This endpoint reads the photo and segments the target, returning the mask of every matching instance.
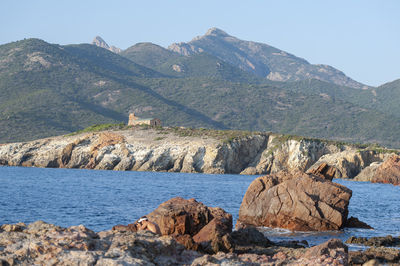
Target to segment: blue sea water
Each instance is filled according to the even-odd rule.
[[[28,223],[38,220],[42,220],[62,226],[69,226],[82,224],[95,231],[109,230],[113,225],[131,223],[138,218],[154,210],[161,203],[173,197],[193,198],[209,206],[217,206],[222,208],[233,215],[235,224],[238,214],[240,205],[247,188],[255,176],[235,175],[223,175],[145,172],[131,172],[67,169],[52,169],[13,167],[0,167],[0,224],[23,222]],[[342,231],[315,233],[291,232],[283,230],[264,228],[265,234],[273,240],[306,240],[311,244],[317,244],[334,237],[345,240],[352,235],[369,237],[373,236],[400,235],[400,187],[387,184],[375,184],[336,179],[335,182],[342,184],[353,190],[353,195],[349,208],[349,216],[354,216],[374,227],[374,230],[358,229],[346,229]]]

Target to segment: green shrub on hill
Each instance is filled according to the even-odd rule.
[[[123,130],[131,128],[131,126],[128,126],[124,123],[119,123],[117,124],[97,124],[93,125],[81,130],[68,134],[67,135],[67,136],[71,136],[83,133],[98,132],[102,131],[119,130]]]
[[[29,39],[0,46],[0,142],[13,142],[64,134],[84,129],[93,124],[114,124],[128,121],[128,113],[134,111],[140,117],[158,117],[165,126],[183,126],[187,128],[212,128],[218,130],[235,130],[265,131],[358,143],[378,142],[388,147],[400,147],[400,119],[396,97],[389,97],[400,89],[399,82],[394,82],[376,89],[377,97],[371,98],[374,89],[362,90],[352,89],[316,80],[296,82],[280,82],[262,81],[253,75],[206,54],[184,57],[167,51],[164,57],[153,57],[147,67],[131,61],[138,57],[143,61],[152,54],[140,54],[142,50],[136,50],[132,60],[93,45],[73,45],[63,46],[50,44],[37,39]],[[234,140],[236,135],[229,135],[224,131],[220,136],[228,143]],[[186,72],[170,71],[173,64],[185,66]],[[183,135],[198,134],[186,129],[178,132]]]

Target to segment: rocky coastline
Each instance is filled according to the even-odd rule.
[[[352,237],[345,243],[369,245],[368,249],[356,251],[349,251],[347,245],[338,239],[332,239],[320,245],[309,247],[307,241],[272,242],[254,227],[240,228],[232,232],[232,216],[219,208],[208,207],[192,199],[175,198],[162,204],[148,216],[151,220],[159,223],[162,233],[158,235],[149,231],[135,230],[134,224],[126,225],[116,225],[110,230],[99,232],[95,232],[82,225],[65,228],[39,221],[29,224],[20,223],[14,224],[5,224],[0,226],[0,265],[253,265],[380,265],[384,263],[390,265],[398,265],[400,261],[400,250],[392,247],[399,244],[398,238],[386,237],[370,239]]]
[[[153,171],[218,174],[242,174],[253,175],[272,174],[283,170],[290,171],[299,171],[317,174],[322,171],[335,178],[348,178],[357,180],[398,184],[399,180],[395,177],[398,170],[392,171],[394,165],[399,169],[399,159],[388,160],[399,151],[381,149],[306,138],[258,132],[238,132],[195,129],[147,128],[138,127],[127,130],[95,132],[49,138],[28,142],[4,144],[0,145],[0,165],[9,166],[43,167],[60,168],[75,168],[132,171]],[[379,167],[386,171],[392,172],[389,179],[382,178],[382,171],[376,171]]]
[[[254,174],[268,174],[254,180],[250,185],[242,201],[235,229],[232,223],[232,215],[217,207],[209,207],[193,199],[174,198],[161,204],[152,212],[146,215],[148,220],[159,228],[158,234],[142,230],[137,221],[127,225],[115,225],[109,231],[95,232],[82,225],[65,228],[40,221],[29,224],[5,224],[0,226],[0,265],[220,265],[359,265],[400,264],[400,238],[390,236],[374,238],[351,237],[344,243],[336,238],[310,248],[307,242],[292,241],[275,243],[266,238],[257,228],[262,227],[284,228],[295,231],[314,231],[341,230],[346,227],[372,228],[355,217],[348,218],[348,207],[352,194],[352,190],[331,181],[335,178],[350,178],[399,185],[400,167],[400,156],[394,151],[379,151],[323,141],[263,133],[244,134],[226,139],[213,135],[182,135],[162,129],[137,128],[132,130],[91,133],[57,137],[24,143],[4,144],[0,146],[0,165],[121,170]],[[346,243],[369,247],[358,251],[349,251]]]
[[[141,219],[127,225],[114,225],[111,230],[96,233],[82,225],[65,228],[40,221],[29,224],[5,224],[0,226],[0,262],[4,265],[194,265],[353,265],[388,263],[400,264],[399,239],[391,236],[371,239],[352,237],[345,242],[372,247],[359,251],[349,251],[347,245],[338,239],[332,239],[319,245],[310,247],[306,241],[272,242],[256,229],[263,226],[285,228],[292,230],[313,231],[340,230],[348,226],[352,227],[371,228],[354,217],[348,218],[348,205],[353,191],[331,181],[331,175],[323,176],[330,171],[321,171],[316,174],[282,171],[277,173],[257,178],[250,185],[242,201],[235,230],[233,230],[232,215],[217,207],[209,207],[193,199],[173,198],[161,204],[153,212],[146,214],[146,222],[157,226],[157,230],[143,229]],[[322,170],[327,167],[318,167]]]
[[[27,225],[23,224],[3,225],[0,230],[0,259],[1,265],[222,265],[280,265],[287,264],[297,265],[301,264],[318,265],[345,265],[348,260],[348,249],[340,240],[334,240],[312,248],[296,247],[291,248],[275,245],[270,242],[261,235],[257,239],[246,238],[247,242],[243,244],[243,248],[238,247],[237,251],[228,253],[220,252],[209,254],[187,249],[176,241],[172,236],[158,236],[148,231],[132,232],[122,232],[114,230],[105,231],[97,233],[81,225],[65,228],[43,222],[39,221]]]

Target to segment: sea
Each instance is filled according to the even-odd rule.
[[[82,224],[95,231],[110,230],[113,225],[131,223],[140,217],[153,211],[163,202],[175,197],[194,198],[208,206],[219,207],[232,214],[235,224],[238,217],[239,210],[242,199],[249,185],[258,176],[174,173],[65,169],[13,167],[0,167],[0,224],[16,223],[20,222],[29,223],[40,220],[65,227]],[[334,179],[335,182],[350,188],[353,192],[349,207],[349,217],[354,216],[372,226],[374,230],[350,228],[338,231],[318,232],[293,232],[283,229],[259,228],[271,241],[278,241],[305,240],[311,245],[316,245],[332,238],[338,238],[344,241],[351,236],[373,237],[390,235],[400,237],[400,187],[387,184],[380,184],[339,179]],[[350,246],[354,249],[358,246]]]

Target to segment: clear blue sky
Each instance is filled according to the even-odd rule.
[[[91,42],[94,36],[99,35],[104,38],[107,43],[124,49],[138,42],[152,42],[166,47],[173,42],[190,41],[194,36],[202,35],[211,27],[217,27],[238,38],[266,43],[305,59],[312,63],[328,64],[341,70],[354,79],[365,84],[376,86],[400,78],[400,0],[292,0],[268,1],[256,0],[250,1],[204,0],[200,1],[166,0],[153,1],[149,0],[133,1],[111,0],[105,1],[77,0],[0,0],[0,44],[31,37],[40,38],[48,42],[61,44],[82,43]]]

